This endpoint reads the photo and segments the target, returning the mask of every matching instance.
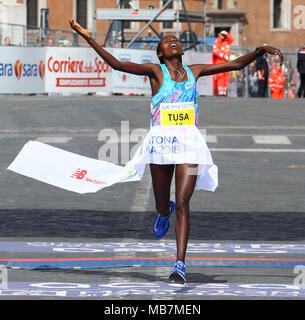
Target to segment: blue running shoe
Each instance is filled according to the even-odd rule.
[[[169,279],[173,282],[180,284],[185,284],[186,280],[186,267],[184,263],[180,261],[177,261],[174,266],[174,269],[170,272]]]
[[[164,217],[160,214],[158,214],[154,222],[153,229],[154,235],[158,238],[160,238],[164,236],[167,232],[169,228],[169,220],[175,208],[175,203],[172,201],[170,201],[170,212],[168,216],[166,217]]]

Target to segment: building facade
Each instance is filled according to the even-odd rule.
[[[231,32],[235,39],[234,45],[240,47],[251,47],[267,43],[282,47],[299,47],[304,45],[305,31],[305,0],[258,0],[254,1],[246,0],[206,0],[206,9],[207,23],[191,23],[191,27],[198,37],[203,37],[204,31],[208,37],[216,37],[218,32],[224,29]],[[103,35],[107,34],[110,24],[109,20],[95,20],[94,16],[95,8],[116,8],[119,0],[14,0],[0,2],[0,21],[1,19],[1,6],[8,5],[23,6],[25,17],[19,17],[17,22],[16,19],[2,19],[1,23],[17,23],[24,24],[35,27],[40,27],[41,21],[41,9],[47,8],[49,13],[48,18],[49,28],[66,31],[70,31],[68,18],[72,17],[94,34]],[[166,1],[162,0],[122,0],[122,7],[138,10],[149,8],[159,9]],[[159,33],[176,33],[177,29],[176,22],[172,21],[153,23],[152,27]],[[204,0],[184,0],[185,6],[188,12],[197,12],[203,14],[204,10]],[[146,24],[142,22],[124,21],[124,28],[126,35],[132,37]],[[189,25],[185,22],[179,24],[179,34],[188,29]],[[170,8],[177,9],[179,1],[173,0]],[[149,27],[142,35],[146,36],[153,31]],[[180,10],[184,9],[180,0]]]

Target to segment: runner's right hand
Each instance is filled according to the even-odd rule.
[[[87,31],[79,24],[73,21],[75,20],[70,18],[69,21],[71,28],[84,38],[88,41],[91,37],[88,31]]]
[[[264,51],[265,52],[271,54],[276,55],[278,56],[280,60],[280,64],[282,65],[283,63],[283,59],[284,59],[283,55],[280,50],[274,47],[267,44],[263,44],[262,48]]]

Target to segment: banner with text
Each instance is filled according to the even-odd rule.
[[[148,76],[141,76],[125,73],[118,71],[113,71],[113,93],[132,94],[151,94],[150,83]],[[118,49],[113,49],[113,55],[120,61],[129,61],[140,64],[147,63],[159,63],[159,61],[155,51],[146,50],[124,49],[116,48]]]
[[[37,93],[41,93],[45,92],[45,48],[10,47],[1,47],[0,56],[0,93],[16,94]]]
[[[48,47],[46,54],[46,87],[45,89],[47,93],[90,93],[101,92],[110,95],[112,91],[112,69],[104,60],[99,57],[93,49],[89,48],[74,48]],[[111,49],[106,50],[111,51]]]
[[[185,65],[200,64],[212,64],[212,53],[204,53],[200,52],[186,51],[183,57],[183,62]],[[199,91],[199,95],[209,96],[213,96],[213,76],[206,76],[198,79],[197,84],[197,90]]]
[[[77,48],[55,47],[32,48],[22,47],[2,47],[0,54],[0,93],[16,94],[39,93],[60,93],[64,94],[77,93],[83,94],[92,93],[97,93],[106,95],[110,95],[114,93],[129,94],[140,94],[151,95],[149,77],[134,75],[114,70],[91,48]],[[112,49],[107,49],[107,51],[114,55],[119,61],[130,61],[141,64],[146,63],[159,63],[157,56],[155,51],[116,48]],[[186,51],[183,57],[183,63],[187,65],[195,64],[199,63],[206,64],[212,63],[212,54],[208,53],[201,53]],[[197,87],[200,95],[213,95],[213,86],[212,77],[203,77],[198,80]]]

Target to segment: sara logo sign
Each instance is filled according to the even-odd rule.
[[[43,61],[41,60],[39,64],[24,64],[20,61],[22,60],[17,60],[14,66],[15,75],[18,80],[22,77],[37,77],[39,74],[39,76],[42,80],[44,77],[45,69],[45,65]]]
[[[31,77],[34,78],[39,77],[43,80],[45,72],[45,65],[42,59],[39,63],[40,64],[24,63],[19,59],[13,64],[11,63],[1,63],[0,61],[0,77],[11,77],[14,75],[19,80],[23,77],[27,78]]]

